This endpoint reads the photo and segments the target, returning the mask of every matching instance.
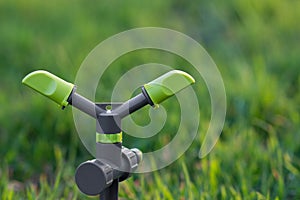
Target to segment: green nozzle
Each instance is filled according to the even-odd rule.
[[[42,70],[38,70],[31,73],[26,76],[22,81],[22,83],[26,85],[40,93],[45,96],[51,99],[57,103],[61,106],[67,106],[68,104],[67,100],[71,93],[74,86],[73,84],[69,83],[54,75],[46,71]]]
[[[173,70],[169,72],[146,84],[145,83],[144,87],[147,93],[152,101],[156,106],[165,100],[186,87],[194,83],[195,83],[195,81],[193,77],[187,73],[179,70]]]

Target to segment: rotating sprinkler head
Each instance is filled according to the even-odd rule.
[[[97,104],[87,99],[76,92],[76,87],[71,83],[67,82],[56,76],[46,71],[38,70],[27,75],[21,82],[26,85],[55,102],[63,108],[70,104],[83,112],[96,119],[97,123],[96,134],[96,159],[82,163],[76,170],[75,179],[78,188],[84,193],[88,195],[100,195],[100,199],[105,200],[114,200],[118,199],[118,186],[119,182],[127,179],[135,171],[142,159],[142,152],[137,149],[128,149],[122,146],[122,139],[121,120],[125,117],[147,105],[156,107],[167,99],[195,82],[194,78],[185,72],[178,70],[173,70],[142,86],[140,94],[121,104],[107,103]],[[107,110],[107,106],[112,108]]]

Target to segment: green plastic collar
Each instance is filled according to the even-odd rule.
[[[187,73],[179,70],[173,70],[169,72],[146,84],[145,83],[144,87],[153,103],[157,106],[166,99],[172,96],[176,93],[188,86],[194,83],[195,83],[195,81],[193,77]]]
[[[71,93],[73,88],[74,88],[74,85],[70,83],[65,81],[58,77],[46,71],[42,70],[38,70],[31,73],[26,76],[22,81],[22,83],[26,85],[35,90],[41,94],[51,99],[57,103],[61,106],[67,106],[68,104],[67,100]]]
[[[122,142],[122,132],[118,133],[112,134],[106,134],[96,133],[96,142],[105,143],[109,143],[109,144],[113,143],[117,143]]]

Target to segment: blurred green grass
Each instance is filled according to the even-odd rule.
[[[228,106],[226,123],[220,139],[211,154],[201,160],[196,157],[204,134],[200,134],[198,138],[184,155],[171,166],[151,174],[135,175],[125,183],[121,183],[120,196],[128,199],[300,199],[300,139],[299,122],[300,50],[299,43],[300,27],[298,23],[300,16],[300,1],[270,1],[246,1],[230,0],[225,2],[209,1],[164,1],[154,0],[150,2],[128,1],[63,1],[13,0],[0,2],[0,72],[2,76],[0,82],[0,123],[0,195],[1,199],[82,199],[87,198],[79,192],[74,183],[73,176],[75,167],[81,162],[91,157],[80,142],[74,127],[70,109],[63,112],[50,102],[21,85],[21,79],[28,73],[37,69],[46,69],[70,81],[74,80],[76,72],[84,58],[95,45],[112,35],[132,28],[146,26],[156,26],[174,29],[191,36],[202,44],[210,54],[221,71],[226,87]],[[143,51],[129,56],[115,63],[112,70],[106,72],[111,79],[104,80],[100,100],[105,100],[109,95],[110,87],[124,70],[136,65],[151,61],[163,62],[172,66],[188,64],[172,55],[166,57],[150,51]],[[208,126],[210,114],[209,94],[203,88],[204,83],[201,79],[199,84],[195,87],[201,98],[201,120],[200,133]],[[159,141],[168,142],[171,138],[167,135],[159,134],[161,138],[140,144],[144,151],[163,145]],[[173,123],[178,120],[175,110],[170,116],[171,120],[165,129],[171,129]],[[139,142],[128,138],[126,146],[135,146]]]

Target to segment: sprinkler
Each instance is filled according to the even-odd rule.
[[[176,93],[195,82],[194,78],[185,72],[178,70],[173,70],[142,86],[139,94],[123,103],[95,103],[82,96],[76,92],[76,86],[44,70],[38,70],[27,75],[21,82],[26,85],[57,103],[63,110],[66,106],[71,105],[90,116],[96,119],[96,158],[82,163],[77,167],[75,175],[75,181],[80,191],[87,195],[95,196],[100,194],[100,200],[118,200],[118,188],[119,182],[123,181],[129,178],[133,172],[137,169],[139,164],[142,160],[142,152],[136,148],[130,149],[122,146],[122,133],[121,122],[123,118],[147,105],[156,107],[165,100],[172,96]]]

